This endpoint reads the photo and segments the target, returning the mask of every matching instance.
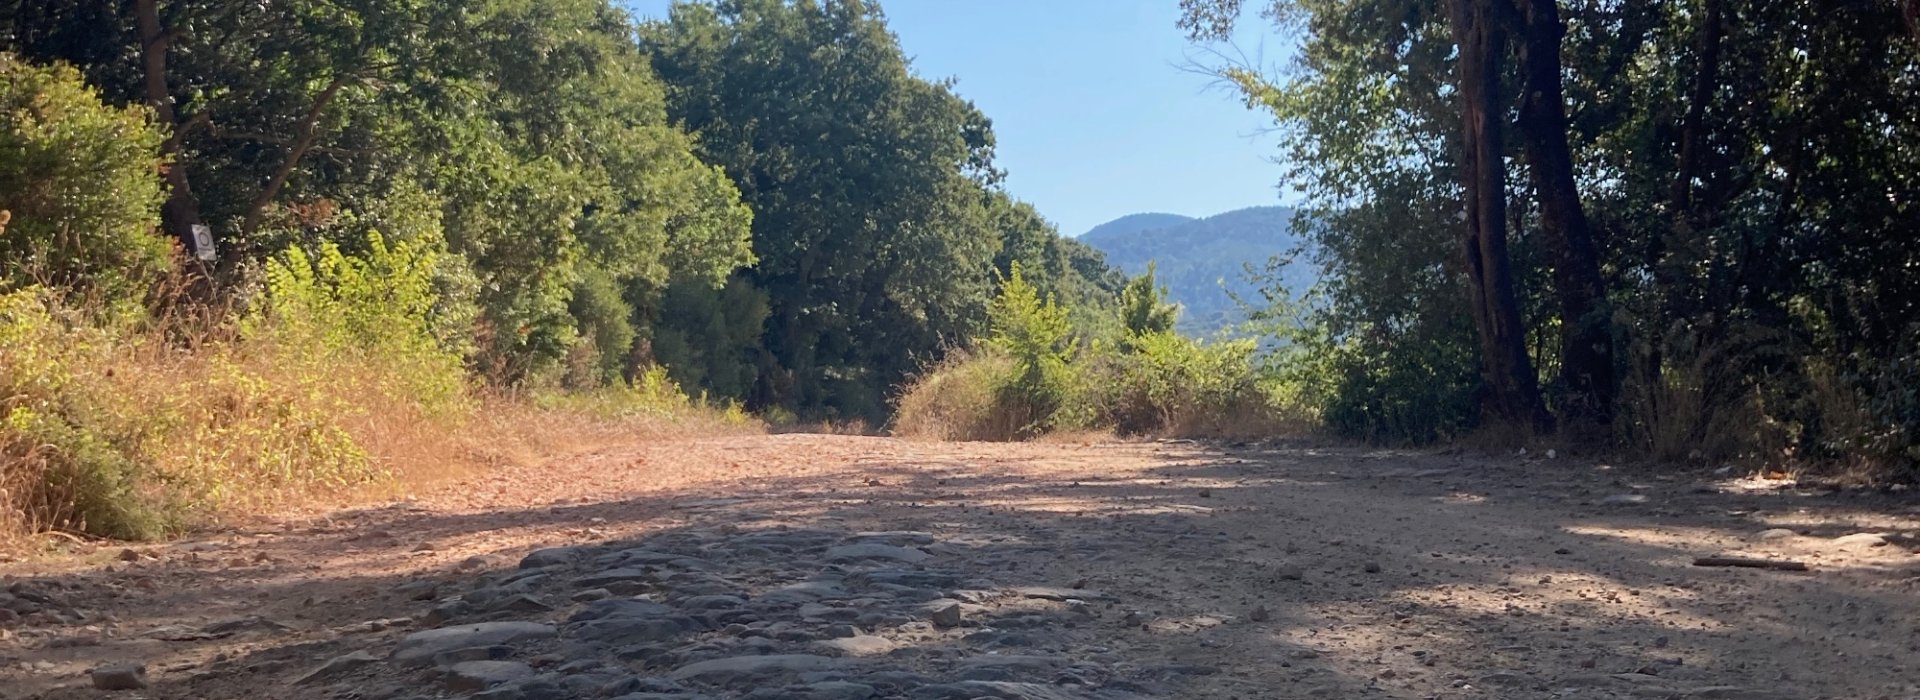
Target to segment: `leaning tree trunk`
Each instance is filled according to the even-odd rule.
[[[1551,420],[1541,401],[1537,379],[1524,343],[1524,328],[1518,309],[1507,248],[1503,135],[1505,104],[1500,98],[1502,62],[1507,40],[1495,5],[1509,0],[1448,0],[1452,29],[1458,48],[1457,82],[1462,116],[1460,169],[1464,188],[1465,218],[1462,241],[1473,315],[1480,340],[1487,409],[1500,419],[1537,430],[1548,428]]]
[[[1557,10],[1557,0],[1522,0],[1524,41],[1520,46],[1525,84],[1518,121],[1532,181],[1539,194],[1543,229],[1555,259],[1554,281],[1561,314],[1561,380],[1567,393],[1558,410],[1563,425],[1588,437],[1604,436],[1610,426],[1616,386],[1610,311],[1600,270],[1597,250],[1574,176],[1562,84],[1560,52],[1565,29]]]
[[[171,159],[164,172],[170,192],[162,210],[162,222],[165,230],[180,240],[183,249],[193,254],[210,253],[198,250],[193,230],[194,226],[202,223],[198,201],[192,191],[184,158],[182,145],[188,125],[179,122],[167,82],[167,55],[173,35],[163,27],[159,14],[158,0],[134,0],[133,4],[140,43],[144,94],[158,121],[169,128],[169,137],[163,142],[161,156]]]

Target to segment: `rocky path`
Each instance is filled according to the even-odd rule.
[[[1920,698],[1920,511],[1906,493],[1819,492],[1695,472],[1639,472],[1580,460],[1506,459],[1297,446],[1215,446],[1186,443],[938,444],[811,434],[656,443],[448,485],[386,508],[290,518],[189,543],[106,548],[67,562],[0,565],[0,698],[251,698],[564,700],[574,698],[1024,699],[1223,698]],[[1716,554],[1803,562],[1808,572],[1693,566],[1694,558]]]

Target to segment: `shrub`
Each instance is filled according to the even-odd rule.
[[[362,256],[348,256],[325,244],[315,257],[293,248],[266,270],[264,293],[234,327],[192,328],[180,320],[138,322],[72,305],[42,287],[0,295],[0,478],[5,487],[4,530],[67,529],[120,538],[155,538],[237,507],[262,506],[287,497],[375,483],[389,476],[397,446],[457,427],[470,410],[458,354],[441,347],[429,328],[433,255],[410,243],[389,247],[375,235]]]
[[[1008,410],[1002,403],[1008,395],[1004,389],[1016,375],[1013,359],[1004,353],[988,348],[977,352],[955,352],[913,380],[898,398],[892,433],[902,436],[938,440],[969,440],[1002,441],[1018,439],[1031,422],[1025,413]]]
[[[143,439],[139,426],[126,423],[121,394],[110,389],[110,370],[115,360],[114,333],[91,325],[79,314],[61,307],[48,290],[33,288],[0,295],[0,510],[0,517],[39,529],[67,529],[120,537],[148,537],[166,531],[163,510],[139,489],[145,465],[135,458]]]
[[[1070,355],[1074,341],[1067,311],[1050,299],[1042,300],[1036,287],[1027,281],[1016,263],[989,309],[991,334],[986,345],[1011,360],[1011,375],[997,387],[997,402],[1005,420],[1017,426],[1015,437],[1030,437],[1054,428],[1055,415],[1065,403],[1073,383]]]
[[[435,331],[433,315],[438,303],[434,279],[440,263],[430,241],[404,241],[390,246],[379,233],[369,233],[363,255],[347,255],[333,242],[321,242],[315,255],[295,246],[267,264],[265,292],[241,321],[242,335],[250,344],[278,355],[285,361],[311,371],[313,378],[328,381],[332,367],[342,363],[366,367],[382,397],[395,404],[416,406],[430,417],[455,418],[467,409],[465,376],[458,351],[445,346]]]
[[[1254,360],[1256,345],[1251,339],[1205,343],[1164,330],[1131,337],[1128,344],[1132,352],[1097,352],[1086,360],[1085,378],[1076,401],[1084,421],[1127,434],[1156,434],[1190,436],[1247,436],[1285,432],[1290,428],[1274,400],[1269,378],[1262,376]]]
[[[1201,437],[1272,435],[1303,430],[1311,416],[1256,359],[1257,344],[1249,340],[1204,343],[1169,332],[1177,310],[1163,302],[1150,277],[1134,284],[1119,313],[1124,335],[1077,348],[1067,321],[1069,311],[1042,300],[1015,267],[991,309],[993,335],[972,352],[956,352],[915,379],[898,398],[893,432],[901,435],[941,439],[1018,440],[1057,430],[1105,429],[1131,435],[1175,435]]]
[[[66,66],[37,67],[0,52],[0,211],[8,212],[10,220],[0,222],[0,287],[17,289],[40,281],[62,287],[83,287],[114,300],[136,298],[146,290],[145,284],[167,268],[170,244],[156,232],[163,193],[158,173],[162,164],[157,152],[165,136],[140,107],[116,108],[105,106],[76,70]]]
[[[1426,444],[1461,437],[1477,425],[1480,383],[1476,356],[1468,346],[1413,337],[1402,337],[1389,340],[1353,341],[1332,347],[1324,361],[1332,384],[1323,397],[1320,413],[1327,428],[1334,433],[1376,444]]]

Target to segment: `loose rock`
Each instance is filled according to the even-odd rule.
[[[102,666],[92,669],[89,674],[93,688],[110,691],[139,690],[147,687],[146,666],[136,663],[122,663]]]

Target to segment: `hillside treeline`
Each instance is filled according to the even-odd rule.
[[[0,535],[55,529],[123,537],[159,536],[231,512],[344,488],[399,486],[455,465],[532,458],[663,431],[753,429],[745,410],[771,419],[883,425],[893,395],[914,370],[985,333],[990,302],[1011,270],[1092,317],[1113,306],[1125,279],[1001,188],[990,120],[943,82],[915,75],[877,6],[853,0],[824,3],[745,0],[676,6],[668,18],[639,24],[609,0],[290,0],[0,0]]]
[[[0,10],[0,49],[30,66],[70,66],[108,106],[148,108],[164,173],[163,202],[125,202],[129,209],[152,209],[216,298],[231,293],[282,251],[334,243],[350,254],[366,248],[368,232],[436,253],[434,326],[457,344],[468,366],[490,383],[595,385],[620,380],[659,362],[690,391],[811,418],[877,420],[885,415],[886,396],[914,367],[980,331],[997,274],[1017,259],[1047,291],[1080,301],[1112,296],[1121,281],[1092,252],[1057,236],[1044,218],[999,190],[991,122],[945,83],[915,76],[876,6],[856,1],[817,4],[754,0],[676,7],[668,19],[638,25],[608,0],[435,2],[404,0],[251,3],[226,0],[9,0]],[[68,226],[25,189],[11,189],[0,204],[17,218],[6,252],[13,285],[30,273],[117,294],[138,292],[170,264],[136,226],[77,234],[112,238],[74,247],[56,240]]]

